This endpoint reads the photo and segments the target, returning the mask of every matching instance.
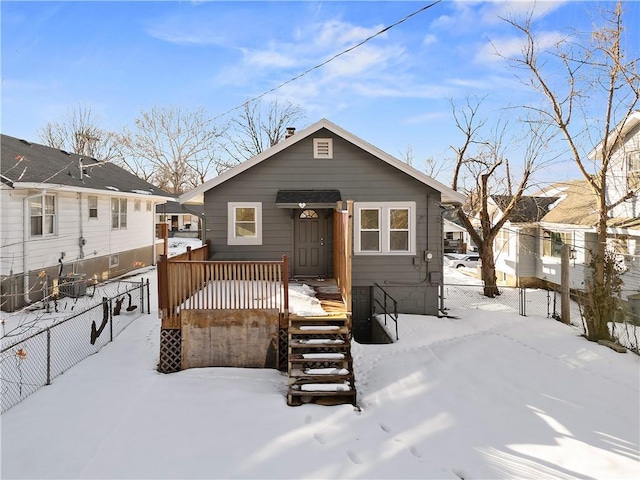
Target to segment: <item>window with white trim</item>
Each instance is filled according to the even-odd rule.
[[[96,196],[89,196],[87,200],[88,201],[88,205],[89,219],[96,218],[98,218],[98,197]]]
[[[30,222],[30,233],[31,237],[37,237],[52,236],[56,234],[56,196],[44,194],[29,198]]]
[[[141,200],[137,199],[134,199],[134,211],[138,212],[141,211]]]
[[[543,256],[555,257],[560,258],[562,251],[562,247],[564,244],[571,246],[573,242],[573,237],[572,232],[561,232],[545,230],[543,232]]]
[[[111,201],[112,228],[113,229],[127,229],[127,198],[112,198]]]
[[[332,138],[314,138],[313,141],[314,154],[314,158],[324,158],[329,159],[333,158],[333,147]]]
[[[627,154],[627,189],[632,190],[640,189],[640,151],[635,151]]]
[[[259,202],[228,202],[228,216],[227,241],[228,245],[262,245],[262,204]]]
[[[355,228],[354,253],[361,255],[374,254],[393,255],[415,255],[416,249],[416,202],[387,202],[383,203],[365,202],[355,202],[354,207],[354,224]]]
[[[146,201],[146,210],[147,212],[151,212],[152,210],[152,202],[150,201]]]

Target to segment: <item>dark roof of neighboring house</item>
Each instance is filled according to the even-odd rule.
[[[15,188],[21,184],[29,184],[46,186],[53,185],[127,193],[168,197],[175,197],[112,163],[108,162],[101,162],[95,159],[19,139],[1,134],[1,151],[0,174],[8,180],[2,183],[11,182]],[[82,164],[82,173],[80,169]]]
[[[509,219],[510,223],[522,223],[537,222],[541,220],[549,211],[550,206],[557,201],[561,197],[527,196],[523,196],[518,199]],[[512,200],[513,196],[505,195],[492,195],[491,197],[500,209],[504,211]]]
[[[156,205],[156,214],[191,214],[199,216],[204,214],[204,206],[201,204],[181,204],[176,201],[168,201],[165,203]]]

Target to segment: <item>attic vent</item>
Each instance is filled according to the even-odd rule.
[[[333,147],[331,138],[314,138],[314,158],[333,158]]]
[[[60,153],[61,152],[66,155],[70,156],[71,154],[68,152],[64,150],[60,149]]]
[[[32,144],[26,140],[22,139],[19,139],[20,141],[21,142],[28,146],[31,146]]]

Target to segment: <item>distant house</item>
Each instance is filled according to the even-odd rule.
[[[203,195],[206,226],[204,239],[210,242],[210,255],[213,260],[274,260],[285,254],[289,257],[290,273],[296,277],[328,278],[334,275],[334,268],[333,211],[352,205],[352,302],[354,323],[371,315],[375,285],[379,285],[398,301],[399,312],[437,315],[439,305],[438,288],[442,281],[443,230],[441,204],[461,204],[465,197],[327,120],[323,119],[180,197],[182,204]]]
[[[201,233],[201,221],[203,218],[203,208],[202,204],[195,204],[183,205],[176,201],[170,201],[156,206],[156,224],[166,224],[169,232],[169,236],[178,236],[198,238]]]
[[[475,245],[472,244],[469,234],[465,227],[461,225],[454,210],[451,209],[443,211],[444,253],[458,253],[463,254],[469,251],[474,251]]]
[[[1,135],[1,155],[2,153],[0,195],[2,205],[1,236],[2,261],[0,269],[1,279],[2,310],[12,310],[40,299],[46,294],[57,293],[73,295],[80,294],[87,282],[96,282],[117,276],[142,266],[154,264],[156,256],[155,221],[155,205],[171,199],[170,195],[115,165],[8,136]]]
[[[537,240],[539,233],[539,222],[550,210],[558,199],[557,197],[535,196],[523,196],[518,199],[509,219],[505,223],[494,239],[494,254],[497,279],[499,284],[513,286],[524,286],[538,283],[536,270],[539,247]],[[505,195],[492,195],[489,199],[489,212],[493,222],[499,221],[513,197]]]

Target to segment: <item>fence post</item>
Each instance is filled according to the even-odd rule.
[[[110,341],[113,341],[113,314],[112,303],[112,299],[109,299],[108,302],[109,317],[110,335]]]
[[[46,381],[46,385],[50,385],[51,381],[51,340],[50,327],[47,327],[46,331],[47,333],[47,366]]]
[[[146,284],[147,303],[147,314],[150,314],[150,281],[148,278]]]
[[[140,311],[143,313],[144,313],[144,301],[145,303],[144,294],[144,278],[141,278],[140,282],[139,291],[141,307]]]
[[[570,279],[569,270],[570,250],[570,246],[563,243],[561,251],[561,319],[563,323],[568,324],[570,323],[570,302],[569,287]]]

